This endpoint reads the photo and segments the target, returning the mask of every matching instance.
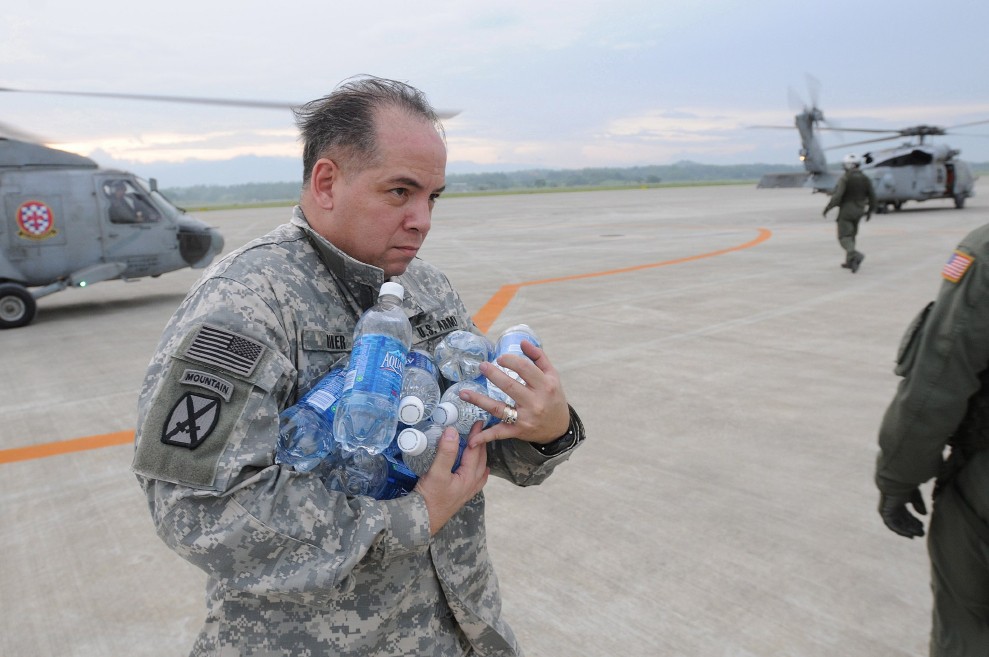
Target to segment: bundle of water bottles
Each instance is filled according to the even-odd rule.
[[[413,329],[401,306],[405,290],[399,283],[387,282],[382,285],[376,304],[362,315],[355,328],[352,352],[347,366],[331,370],[293,406],[282,412],[275,462],[319,476],[328,488],[353,496],[362,495],[388,500],[408,494],[432,463],[441,434],[446,426],[454,426],[460,436],[460,449],[453,469],[458,468],[470,429],[477,420],[487,426],[499,421],[482,409],[459,398],[459,393],[464,387],[512,404],[510,397],[480,374],[479,363],[493,361],[505,353],[521,354],[522,339],[541,347],[540,339],[524,323],[505,330],[494,345],[485,337],[462,329],[449,333],[438,343],[433,354],[411,348]],[[515,371],[500,368],[516,380],[524,383]]]

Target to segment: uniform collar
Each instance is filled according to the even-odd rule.
[[[321,260],[333,277],[347,289],[363,310],[374,304],[381,286],[385,281],[384,273],[382,269],[355,259],[344,252],[314,230],[309,223],[300,206],[294,206],[291,223],[304,231]]]

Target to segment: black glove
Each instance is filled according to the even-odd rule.
[[[865,215],[865,221],[867,222],[870,220],[871,216],[871,212]]]
[[[916,488],[911,492],[904,495],[890,495],[882,493],[880,497],[879,512],[885,525],[895,533],[908,538],[920,537],[924,536],[923,523],[907,509],[908,504],[913,506],[914,510],[921,515],[926,515],[926,508],[920,489]]]
[[[829,207],[822,212],[822,216],[826,218],[827,216],[827,214]]]

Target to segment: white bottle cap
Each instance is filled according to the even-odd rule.
[[[401,399],[399,406],[398,415],[401,422],[408,425],[413,425],[418,423],[425,418],[425,407],[423,401],[417,397],[410,395]]]
[[[459,415],[457,406],[451,402],[443,402],[437,405],[432,415],[433,421],[442,426],[450,426],[457,422]]]
[[[388,281],[381,286],[378,297],[386,295],[394,295],[400,299],[404,299],[404,289],[401,284],[394,282]]]
[[[422,431],[411,427],[405,429],[399,433],[396,439],[397,444],[402,453],[411,456],[416,456],[424,452],[428,445],[428,440],[426,436]]]

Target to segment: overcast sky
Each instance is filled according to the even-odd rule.
[[[799,2],[795,0],[621,0],[373,1],[363,2],[242,0],[238,3],[178,0],[163,3],[39,0],[6,3],[0,23],[0,88],[93,91],[302,102],[324,95],[349,75],[368,73],[407,81],[425,91],[435,107],[462,111],[446,123],[451,172],[669,164],[684,159],[705,163],[797,163],[797,131],[752,129],[753,125],[793,126],[794,93],[805,102],[815,96],[828,119],[842,127],[901,128],[921,123],[948,126],[989,119],[989,4],[983,0]],[[14,93],[0,94],[0,121],[108,166],[121,166],[170,186],[294,180],[300,149],[290,111],[197,106]],[[973,162],[989,161],[989,124],[965,129],[945,140]],[[839,137],[829,133],[824,141],[834,162],[844,154]],[[239,156],[255,156],[223,167],[214,163]]]

